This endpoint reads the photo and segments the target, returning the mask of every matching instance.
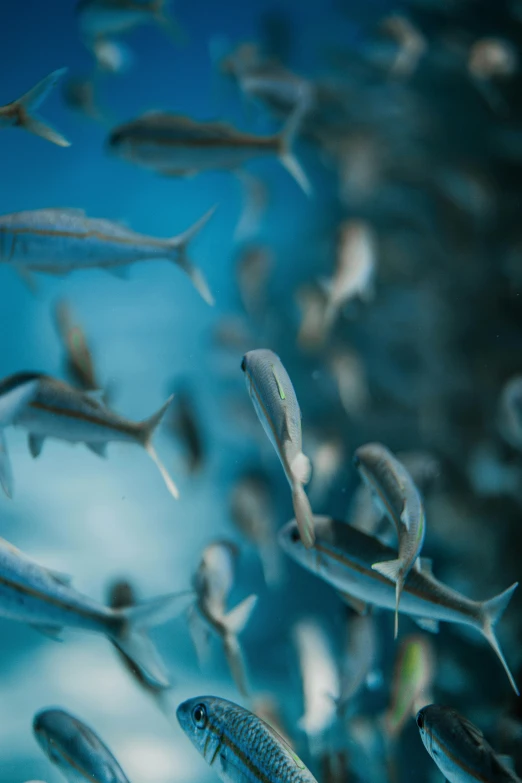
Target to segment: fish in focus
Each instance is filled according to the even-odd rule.
[[[417,715],[416,720],[424,746],[444,776],[448,783],[471,783],[475,781],[491,783],[520,783],[520,779],[505,759],[496,754],[485,738],[480,729],[452,708],[434,704],[422,708]]]
[[[180,497],[178,490],[162,463],[152,443],[153,436],[171,402],[172,397],[151,417],[140,422],[134,422],[120,416],[109,409],[90,393],[79,390],[62,381],[40,373],[19,373],[0,381],[0,400],[4,390],[23,388],[29,383],[37,383],[36,393],[12,420],[12,424],[27,431],[30,454],[35,458],[41,453],[45,439],[49,437],[73,443],[83,442],[90,450],[99,456],[105,456],[108,443],[117,441],[138,444],[145,449],[157,467],[168,491],[176,498]]]
[[[313,514],[303,486],[309,482],[311,473],[311,462],[302,450],[301,413],[292,383],[279,357],[269,349],[258,349],[245,353],[240,367],[245,375],[246,385],[257,415],[281,462],[292,491],[293,506],[303,543],[308,549],[314,544]]]
[[[145,632],[149,628],[163,623],[183,610],[192,596],[190,592],[168,595],[146,601],[126,609],[113,610],[88,598],[71,587],[68,578],[39,565],[3,539],[0,539],[0,616],[26,624],[54,639],[58,638],[64,627],[104,635],[130,658],[150,682],[161,687],[168,687],[169,683],[164,665]]]
[[[233,543],[225,541],[217,541],[208,545],[204,550],[193,581],[196,598],[196,605],[189,613],[189,625],[192,637],[201,660],[206,652],[203,648],[207,640],[201,636],[198,624],[198,617],[202,619],[208,628],[218,635],[222,642],[225,655],[232,677],[240,693],[244,696],[248,695],[248,688],[246,670],[242,649],[237,637],[245,627],[257,603],[257,595],[250,595],[228,612],[226,608],[227,601],[234,582],[235,561],[239,552]],[[199,613],[196,617],[194,609]]]
[[[86,779],[95,783],[129,783],[127,777],[110,751],[94,732],[87,725],[64,710],[58,709],[46,709],[36,714],[33,721],[33,732],[38,743],[51,762],[59,769],[69,783],[85,783]]]
[[[213,304],[213,299],[201,271],[192,265],[187,257],[187,245],[209,220],[216,208],[212,208],[192,226],[184,232],[169,239],[161,239],[137,233],[115,222],[103,219],[88,218],[82,210],[72,209],[44,209],[16,213],[0,216],[0,263],[8,264],[25,277],[30,277],[33,272],[41,272],[54,275],[65,275],[74,270],[92,268],[103,268],[118,275],[122,267],[140,261],[165,259],[173,261],[188,275],[196,289],[207,303]]]
[[[76,11],[82,35],[87,44],[98,40],[128,32],[137,27],[148,24],[155,24],[167,32],[171,36],[176,37],[180,34],[177,25],[167,12],[167,6],[171,0],[77,0]]]
[[[383,716],[382,723],[388,741],[392,742],[398,738],[408,720],[416,714],[420,706],[431,702],[431,689],[435,672],[435,665],[433,645],[429,639],[420,635],[408,635],[401,644],[395,663],[392,686],[392,694],[390,704]]]
[[[84,391],[95,391],[101,388],[99,384],[94,365],[93,357],[84,332],[80,325],[74,324],[70,308],[65,301],[61,301],[56,304],[55,311],[55,321],[65,352],[65,369],[70,382]]]
[[[282,737],[271,727],[251,712],[227,700],[211,696],[202,696],[184,701],[177,709],[177,718],[182,729],[205,760],[225,783],[246,783],[254,781],[261,783],[316,783],[315,778]]]
[[[10,103],[0,107],[0,130],[9,127],[20,127],[57,145],[63,147],[70,147],[70,142],[50,125],[42,120],[35,112],[44,101],[62,76],[66,73],[67,69],[63,68],[55,71],[50,74],[20,98]]]
[[[279,531],[279,541],[285,553],[303,567],[329,584],[342,595],[346,594],[363,603],[386,609],[396,609],[395,586],[390,579],[372,568],[373,563],[396,558],[396,553],[377,539],[367,535],[345,523],[326,516],[316,516],[314,522],[316,541],[313,549],[307,549],[301,541],[297,524],[294,519]],[[495,652],[503,666],[514,691],[518,694],[518,689],[495,634],[495,627],[508,605],[518,583],[489,600],[475,601],[448,587],[433,576],[430,561],[423,559],[420,564],[420,570],[411,569],[405,581],[399,611],[407,614],[424,630],[437,632],[439,621],[466,625],[474,628],[482,634]]]
[[[238,170],[254,158],[276,156],[307,195],[311,194],[311,186],[303,170],[292,152],[295,137],[299,127],[300,117],[292,115],[280,133],[269,136],[259,136],[243,132],[226,123],[197,121],[188,117],[166,112],[153,111],[115,128],[109,136],[108,147],[111,152],[122,158],[166,176],[187,176],[210,170]]]
[[[384,513],[396,527],[399,545],[399,558],[392,561],[374,563],[371,567],[396,583],[395,639],[398,634],[398,612],[401,595],[407,575],[416,562],[421,552],[425,536],[425,517],[423,504],[419,492],[407,470],[386,447],[377,443],[369,443],[357,449],[354,456],[354,463],[363,479],[370,487],[374,498]]]

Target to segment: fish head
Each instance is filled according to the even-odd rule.
[[[317,570],[318,560],[318,554],[314,547],[309,549],[305,548],[300,536],[296,520],[294,519],[281,528],[278,534],[278,542],[285,553],[295,561],[305,568],[313,572]]]
[[[221,706],[224,700],[209,696],[203,696],[190,699],[180,704],[176,711],[176,715],[181,728],[208,764],[212,766],[214,762],[222,750],[222,740],[223,732],[222,728],[223,712]]]
[[[39,712],[35,716],[33,722],[33,731],[36,739],[43,751],[52,763],[56,764],[61,771],[67,776],[68,765],[67,758],[67,754],[63,751],[71,739],[70,717],[64,711],[57,709],[50,709]]]
[[[433,704],[426,706],[419,710],[416,716],[416,722],[424,745],[427,751],[442,772],[445,773],[446,769],[448,765],[448,761],[443,751],[443,747],[449,747],[453,744],[452,739],[452,731],[450,727],[448,738],[446,738],[447,744],[444,741],[444,735],[448,724],[446,718],[449,709],[439,705]],[[451,770],[448,779],[451,779]]]

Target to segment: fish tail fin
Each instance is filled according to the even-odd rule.
[[[301,540],[307,549],[312,548],[315,542],[315,537],[313,515],[310,503],[301,483],[295,483],[292,487],[292,498],[294,511]]]
[[[163,418],[172,401],[174,395],[171,395],[161,408],[149,418],[140,423],[140,440],[148,454],[154,462],[160,473],[168,490],[172,494],[175,499],[179,499],[179,491],[159,457],[152,443],[152,439],[156,430]]]
[[[296,157],[293,151],[293,145],[303,117],[303,110],[299,104],[289,117],[286,123],[278,137],[279,147],[279,157],[282,164],[287,170],[308,197],[311,197],[313,190],[312,186],[305,172]]]
[[[149,683],[159,688],[169,688],[170,684],[163,662],[159,656],[153,643],[147,634],[147,629],[164,623],[181,612],[186,608],[188,596],[193,601],[193,594],[190,590],[183,593],[167,595],[114,611],[115,627],[109,634],[113,644],[131,660]]]
[[[59,146],[66,147],[70,146],[70,142],[57,131],[34,114],[35,110],[40,106],[55,86],[58,81],[66,72],[68,68],[62,68],[51,73],[15,102],[18,106],[20,110],[21,116],[20,124],[28,131],[45,139]]]
[[[239,603],[239,604],[227,613],[223,619],[224,624],[228,634],[235,636],[240,633],[245,627],[257,603],[258,597],[257,595],[252,594]]]
[[[246,671],[242,649],[237,636],[245,627],[257,603],[258,598],[257,595],[250,595],[242,601],[222,618],[225,631],[223,638],[224,651],[232,677],[240,693],[244,696],[248,696],[248,689]]]
[[[209,210],[195,223],[183,233],[173,237],[167,242],[170,251],[174,251],[175,256],[173,260],[181,267],[190,278],[203,299],[210,305],[214,305],[214,299],[202,272],[190,262],[187,256],[187,248],[192,239],[196,236],[212,216],[217,208],[217,204]]]
[[[510,587],[498,595],[491,599],[482,603],[482,624],[481,631],[497,655],[501,663],[516,694],[519,695],[519,691],[496,636],[494,628],[500,619],[508,605],[513,594],[518,585],[518,581]]]
[[[399,559],[395,560],[380,562],[372,564],[371,568],[386,577],[395,583],[396,587],[395,625],[394,628],[394,638],[397,638],[398,634],[398,614],[400,598],[404,584],[404,575],[402,574],[403,562]]]

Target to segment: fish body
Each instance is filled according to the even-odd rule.
[[[95,733],[79,719],[60,709],[48,709],[37,713],[33,722],[33,731],[39,744],[52,763],[56,765],[69,783],[85,783],[86,779],[96,783],[129,783],[128,779],[113,755]]]
[[[434,653],[432,645],[423,635],[412,635],[405,638],[401,645],[396,661],[394,670],[391,702],[383,717],[383,724],[387,738],[391,741],[395,740],[401,733],[406,723],[417,711],[419,707],[430,701],[430,691],[434,674]]]
[[[279,541],[284,551],[299,564],[328,583],[341,593],[345,593],[361,602],[386,609],[395,609],[395,585],[389,578],[372,568],[373,563],[397,558],[395,552],[377,539],[367,535],[347,524],[325,516],[315,516],[314,521],[316,541],[313,549],[307,550],[301,542],[296,521],[292,520],[279,532]],[[518,691],[495,634],[495,626],[505,610],[518,583],[488,601],[481,602],[472,600],[445,585],[434,577],[429,563],[425,561],[421,564],[421,570],[411,569],[405,581],[399,611],[408,614],[426,630],[437,631],[439,621],[468,625],[481,632],[498,656],[514,690]]]
[[[422,708],[418,713],[416,720],[424,746],[449,783],[485,783],[520,783],[520,779],[504,762],[487,742],[479,729],[466,718],[451,708],[435,704],[431,704]]]
[[[74,323],[68,305],[64,302],[58,302],[55,311],[55,321],[65,350],[67,375],[70,377],[71,381],[84,391],[94,391],[100,388],[96,374],[93,358],[83,329]]]
[[[366,614],[356,614],[350,618],[347,630],[347,642],[343,659],[338,707],[341,712],[350,707],[352,703],[360,692],[367,681],[375,666],[377,654],[377,644],[375,619],[370,612]]]
[[[206,302],[212,303],[212,298],[201,272],[190,264],[185,256],[187,244],[208,220],[213,210],[206,215],[185,232],[169,239],[160,239],[140,234],[112,221],[87,217],[83,211],[72,209],[42,209],[0,216],[0,263],[9,264],[25,273],[40,272],[58,275],[66,274],[74,270],[92,268],[116,269],[139,261],[165,259],[175,262],[186,272]]]
[[[225,783],[315,783],[315,778],[302,762],[275,730],[251,712],[227,700],[211,696],[202,696],[185,701],[178,707],[177,717],[183,731],[207,762]]]
[[[395,637],[398,632],[398,608],[405,579],[419,556],[424,542],[425,532],[425,517],[423,504],[419,492],[407,470],[387,448],[377,443],[371,443],[360,447],[355,452],[354,461],[363,479],[370,487],[374,497],[397,530],[399,545],[399,558],[392,561],[374,563],[372,567],[396,582],[396,606]]]
[[[136,27],[146,24],[156,24],[168,28],[174,24],[166,15],[165,8],[168,0],[78,0],[76,10],[82,34],[87,41],[95,40],[125,33]]]
[[[67,69],[63,68],[52,72],[22,97],[6,105],[0,107],[0,130],[9,127],[20,127],[59,146],[66,147],[70,146],[70,142],[57,131],[41,119],[35,112],[53,89],[62,76],[66,73]]]
[[[97,99],[94,81],[89,78],[71,78],[64,84],[63,94],[64,100],[69,108],[80,113],[93,120],[99,121],[103,121],[103,114],[97,104]]]
[[[311,468],[310,461],[302,451],[301,412],[292,383],[279,357],[268,349],[256,349],[245,354],[241,366],[245,376],[246,385],[257,415],[282,464],[286,476],[292,490],[294,509],[304,543],[308,547],[312,546],[314,541],[312,511],[303,487],[310,480]]]
[[[188,389],[181,388],[175,395],[175,408],[171,422],[172,430],[179,438],[183,445],[186,456],[186,463],[189,473],[194,474],[200,472],[204,464],[206,456],[205,443],[193,396]]]

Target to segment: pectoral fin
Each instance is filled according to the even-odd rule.
[[[107,443],[100,443],[86,442],[85,444],[87,448],[97,455],[105,459],[107,455]]]
[[[44,437],[32,434],[28,434],[28,442],[29,450],[33,458],[37,458],[40,454],[42,450],[45,438]]]

